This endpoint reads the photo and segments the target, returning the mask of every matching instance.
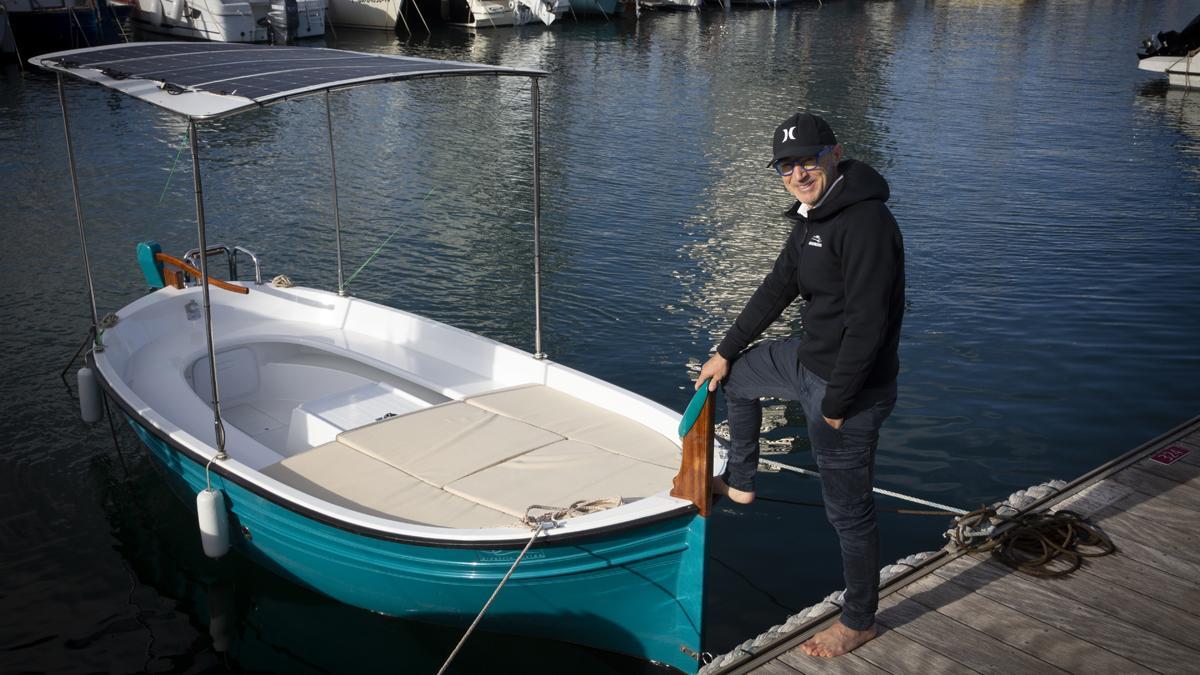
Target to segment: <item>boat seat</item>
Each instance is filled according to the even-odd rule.
[[[372,515],[441,527],[469,528],[519,527],[517,520],[511,515],[437,488],[341,443],[331,442],[296,455],[262,469],[262,473],[300,491],[336,505]]]
[[[572,440],[564,440],[528,452],[450,483],[445,490],[478,504],[522,518],[530,506],[564,507],[580,500],[592,500],[620,497],[626,502],[651,495],[671,487],[675,471],[613,453],[589,444]]]
[[[405,413],[339,434],[336,441],[298,454],[263,470],[267,475],[329,502],[435,526],[470,528],[512,526],[532,506],[565,507],[577,501],[618,497],[628,502],[670,489],[677,468],[679,448],[669,440],[634,421],[544,386],[521,387]]]
[[[439,488],[453,481],[537,448],[562,440],[562,436],[526,423],[489,412],[462,402],[452,402],[397,416],[338,435],[337,441]]]
[[[533,425],[573,440],[581,441],[614,453],[674,470],[679,468],[681,453],[680,446],[653,430],[628,418],[545,385],[527,385],[467,398],[468,404]]]

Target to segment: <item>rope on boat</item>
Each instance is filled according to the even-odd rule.
[[[879,512],[895,513],[906,515],[947,516],[951,517],[961,515],[958,511],[936,510],[924,510],[893,508],[882,508],[878,507],[875,509]],[[817,502],[765,497],[758,494],[756,501],[775,503],[798,506],[804,506],[824,508],[825,502]]]
[[[623,504],[623,499],[619,497],[611,497],[593,500],[579,500],[565,507],[561,507],[538,505],[531,505],[526,510],[526,514],[522,521],[526,526],[535,527],[544,522],[564,520],[570,518],[613,508]],[[546,512],[535,516],[533,511],[543,511]]]
[[[966,510],[899,493],[881,488],[873,487],[872,491],[883,495],[926,506],[961,515],[968,514]],[[787,464],[760,458],[759,463],[775,469],[816,477],[821,475],[817,472]]]
[[[745,641],[724,654],[713,657],[698,670],[699,675],[715,675],[749,656],[753,656],[764,648],[770,648],[786,637],[809,630],[815,625],[829,618],[841,609],[845,591],[841,590],[830,594],[821,601],[790,616],[782,623],[772,627],[758,636]],[[1067,486],[1064,481],[1053,480],[1014,493],[1003,501],[992,505],[990,511],[1011,522],[1021,511],[1050,496],[1060,492]],[[911,571],[942,551],[931,551],[910,555],[880,570],[880,587],[882,588],[896,578]],[[964,537],[977,537],[990,538],[998,525],[989,522],[975,527],[962,528]],[[955,519],[956,528],[972,514],[966,514]],[[953,540],[943,550],[960,551]],[[952,537],[953,527],[945,536]]]
[[[966,510],[876,487],[872,487],[872,491],[879,494],[940,510],[950,512],[950,515],[962,515],[969,512]],[[794,466],[794,465],[778,462],[760,457],[759,466],[774,471],[785,471],[813,477],[820,477],[819,472]],[[728,430],[728,424],[727,420],[716,425],[717,434],[724,442],[729,443]],[[774,444],[780,446],[784,443],[762,440],[762,444]]]
[[[447,669],[477,626],[501,590],[507,582],[534,542],[543,531],[558,527],[557,521],[620,506],[623,502],[621,496],[591,500],[579,500],[565,507],[531,505],[526,509],[526,513],[521,522],[534,530],[529,540],[446,660],[436,674],[442,675]],[[536,510],[544,512],[535,514]]]
[[[394,237],[399,231],[404,224],[400,222],[386,238],[357,269],[343,285],[339,288],[339,292],[345,290],[353,281],[379,254],[383,249]],[[436,190],[436,186],[430,189],[418,203],[423,202]]]
[[[184,132],[184,142],[180,144],[176,155],[160,196],[158,203],[160,206],[164,200],[177,166],[183,149],[188,143],[188,137],[190,130],[190,128]]]

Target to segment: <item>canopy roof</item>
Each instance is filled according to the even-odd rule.
[[[31,62],[41,67],[92,81],[192,119],[200,119],[232,115],[300,95],[379,82],[423,78],[469,75],[515,75],[533,77],[545,76],[544,71],[410,57],[371,54],[323,48],[270,46],[234,43],[188,42],[140,42],[63,51],[32,58]]]

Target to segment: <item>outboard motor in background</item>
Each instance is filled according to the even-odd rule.
[[[268,16],[268,26],[271,44],[294,44],[298,33],[299,17],[297,0],[271,0]]]
[[[1186,56],[1193,51],[1200,48],[1200,15],[1197,15],[1182,31],[1164,31],[1142,42],[1142,48],[1138,53],[1139,60],[1156,56]]]

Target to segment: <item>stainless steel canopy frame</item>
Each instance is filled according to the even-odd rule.
[[[535,310],[534,358],[543,360],[541,318],[540,211],[540,125],[538,78],[546,76],[544,71],[415,58],[374,55],[328,49],[215,43],[127,43],[52,53],[30,59],[33,64],[56,73],[66,138],[69,170],[92,316],[93,352],[101,351],[98,314],[77,176],[63,75],[69,74],[122,92],[187,118],[191,154],[204,317],[213,407],[216,460],[225,460],[225,433],[221,413],[208,275],[208,251],[200,164],[197,121],[231,116],[295,98],[324,93],[327,133],[329,141],[337,259],[338,295],[345,295],[332,113],[329,92],[381,82],[473,75],[516,75],[532,79],[533,155],[534,306]],[[189,65],[188,56],[207,58],[199,83],[180,82],[167,78],[174,68]],[[254,96],[229,89],[231,79],[250,81]],[[321,80],[321,69],[312,64],[328,60],[330,77]],[[261,81],[282,72],[295,77],[273,83]],[[222,64],[240,70],[225,77],[218,74]],[[260,59],[247,59],[246,49],[255,50]],[[347,60],[359,67],[347,77]],[[212,63],[228,56],[229,64]],[[262,72],[252,70],[256,64]]]

